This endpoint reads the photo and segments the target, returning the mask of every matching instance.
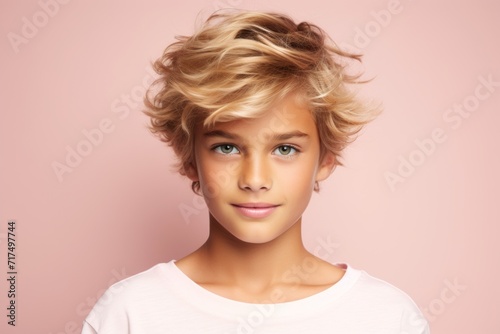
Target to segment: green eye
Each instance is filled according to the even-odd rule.
[[[214,150],[215,151],[219,153],[224,154],[226,155],[239,153],[235,146],[227,144],[223,144],[215,147]]]
[[[279,147],[274,151],[279,155],[286,156],[295,154],[297,151],[294,147],[285,145]]]

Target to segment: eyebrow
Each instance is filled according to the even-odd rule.
[[[302,138],[304,137],[308,139],[309,135],[300,131],[296,130],[291,132],[281,133],[276,133],[271,136],[271,139],[279,141],[283,140],[287,140],[293,138]],[[214,130],[206,132],[202,135],[205,137],[220,137],[229,139],[233,140],[240,139],[242,138],[237,134],[220,130]]]

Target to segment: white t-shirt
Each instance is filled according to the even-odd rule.
[[[121,281],[111,286],[96,304],[84,322],[82,334],[164,334],[168,333],[183,334],[198,333],[211,334],[306,333],[364,334],[430,334],[427,322],[415,304],[404,292],[381,280],[371,277],[365,272],[343,265],[346,271],[343,277],[335,284],[319,293],[299,300],[279,303],[281,292],[277,290],[269,296],[269,301],[256,304],[236,301],[220,296],[205,289],[194,282],[179,269],[173,260],[167,263],[161,263],[143,272]]]

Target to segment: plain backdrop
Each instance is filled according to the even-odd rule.
[[[200,246],[207,236],[207,213],[202,201],[191,192],[189,182],[172,172],[173,153],[146,130],[147,118],[141,113],[143,88],[153,79],[149,65],[177,35],[188,35],[215,10],[224,7],[277,11],[318,24],[342,47],[364,53],[365,78],[375,79],[359,89],[362,96],[375,99],[384,104],[384,113],[346,150],[344,162],[313,198],[304,216],[304,241],[310,250],[319,249],[328,261],[348,263],[401,288],[413,298],[429,319],[433,333],[500,333],[500,271],[499,155],[500,93],[499,2],[483,0],[474,2],[393,0],[361,1],[282,1],[216,0],[162,1],[2,0],[0,6],[1,61],[0,66],[0,332],[5,333],[79,333],[80,324],[101,293],[112,283],[146,269],[154,264],[180,258]],[[7,326],[7,221],[16,220],[17,327]]]

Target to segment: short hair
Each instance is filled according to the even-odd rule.
[[[300,93],[312,114],[318,130],[321,158],[327,151],[332,153],[338,165],[342,164],[339,159],[345,146],[351,142],[364,125],[375,117],[376,108],[371,108],[357,99],[356,94],[348,88],[348,84],[361,83],[360,74],[347,73],[347,65],[354,61],[361,61],[361,56],[341,50],[320,27],[307,22],[295,23],[290,17],[277,13],[247,12],[213,13],[193,36],[176,36],[177,41],[168,46],[161,57],[153,65],[159,76],[145,96],[146,113],[151,119],[150,130],[171,146],[178,158],[177,169],[184,176],[188,167],[195,164],[194,153],[194,129],[200,122],[205,126],[237,119],[258,117],[276,102],[294,92]],[[201,187],[197,181],[191,187],[198,194]]]

